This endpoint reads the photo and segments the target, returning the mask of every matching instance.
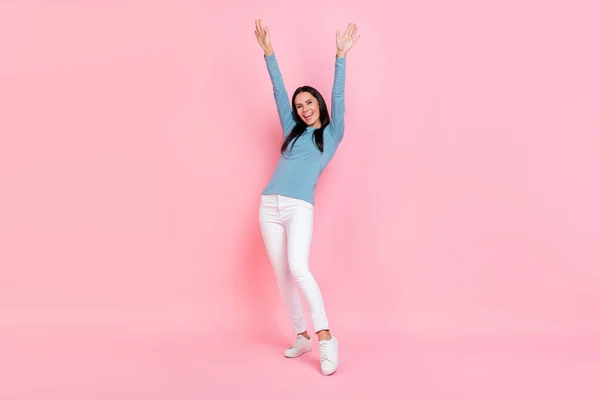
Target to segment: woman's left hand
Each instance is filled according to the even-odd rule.
[[[357,25],[352,23],[348,25],[346,30],[343,36],[340,36],[340,32],[338,28],[336,31],[337,55],[340,58],[344,57],[347,53],[359,39],[360,35],[357,36]]]

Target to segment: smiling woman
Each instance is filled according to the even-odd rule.
[[[324,99],[320,92],[314,88],[309,86],[303,86],[296,89],[292,98],[293,110],[293,116],[296,123],[291,132],[286,137],[281,148],[281,153],[285,152],[290,142],[295,141],[310,128],[312,131],[315,144],[320,152],[324,152],[323,139],[323,132],[330,123],[329,113]],[[344,131],[340,131],[340,141]]]
[[[309,254],[313,228],[314,194],[320,175],[334,155],[344,135],[346,54],[358,40],[356,24],[349,24],[343,36],[337,31],[337,49],[332,97],[332,114],[330,118],[323,96],[314,88],[305,85],[296,90],[290,103],[270,40],[269,31],[259,19],[256,23],[255,36],[264,53],[268,71],[272,82],[277,109],[283,133],[285,139],[281,148],[281,156],[271,179],[263,191],[259,214],[261,231],[293,329],[297,336],[294,344],[284,351],[284,355],[289,358],[297,357],[312,350],[300,298],[295,285],[299,285],[308,305],[313,325],[318,337],[322,374],[329,375],[334,373],[338,365],[338,340],[330,332],[321,291],[309,267]]]
[[[320,103],[317,98],[321,95],[313,89],[316,93],[313,94],[309,91],[313,88],[304,87],[297,90],[296,95],[294,100],[296,111],[307,125],[316,128],[320,128],[321,124],[319,120],[320,113],[319,112],[319,107]]]

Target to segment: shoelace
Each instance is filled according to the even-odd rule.
[[[322,342],[324,343],[319,343],[320,355],[321,361],[324,361],[329,360],[328,357],[328,343],[326,342]]]

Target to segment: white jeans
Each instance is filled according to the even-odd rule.
[[[313,227],[313,205],[305,201],[279,195],[262,195],[259,213],[260,228],[269,258],[275,273],[281,296],[284,302],[291,321],[293,330],[297,333],[305,332],[307,328],[300,298],[295,283],[299,286],[307,303],[315,332],[329,328],[320,289],[309,268],[309,256]]]

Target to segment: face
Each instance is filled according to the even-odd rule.
[[[321,128],[319,108],[319,104],[316,98],[307,92],[301,92],[296,96],[295,100],[295,104],[296,110],[301,119],[305,122],[307,126],[317,128]]]

